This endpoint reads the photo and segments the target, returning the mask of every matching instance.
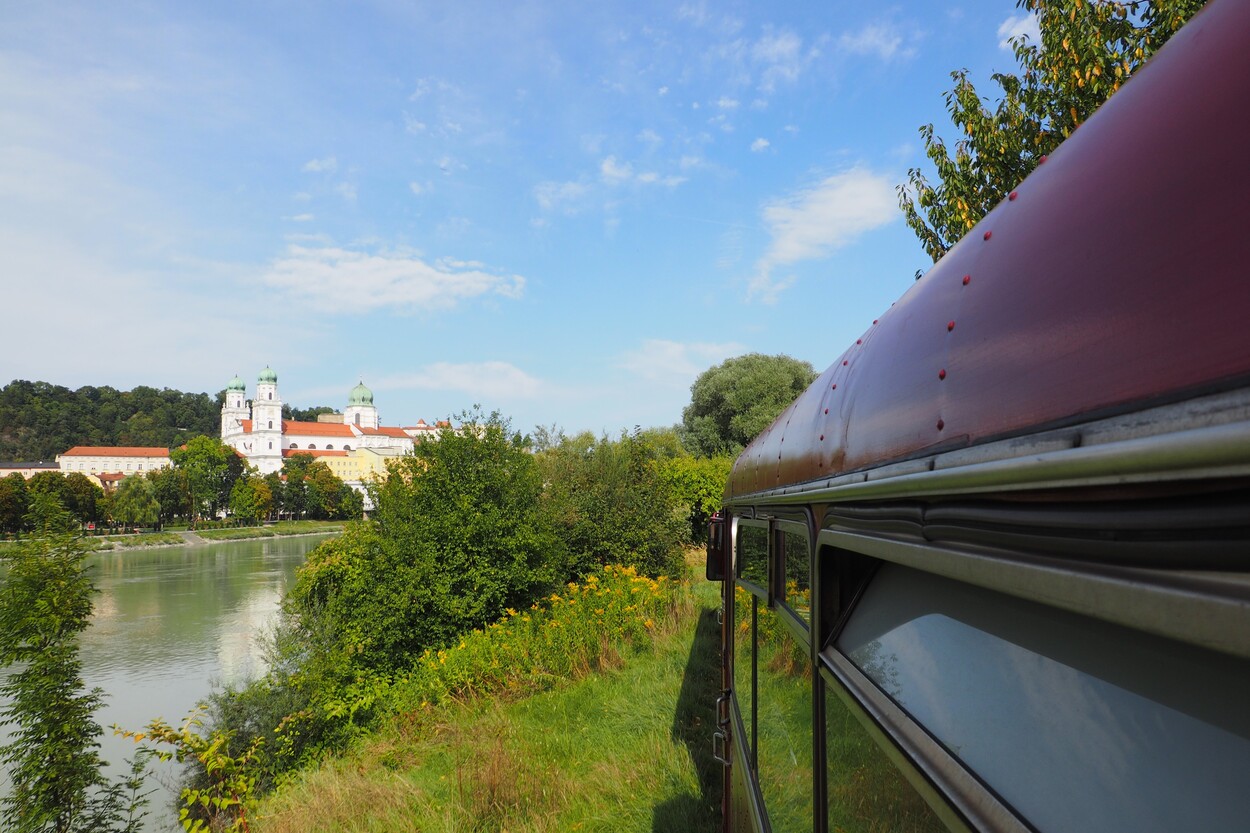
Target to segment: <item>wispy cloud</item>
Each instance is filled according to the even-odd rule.
[[[430,364],[412,373],[389,377],[379,381],[378,388],[391,390],[406,389],[449,391],[459,392],[489,400],[509,400],[534,398],[542,394],[545,386],[542,381],[505,361],[487,361],[476,363],[455,363],[441,362]]]
[[[321,173],[331,173],[337,170],[337,159],[333,156],[329,156],[323,158],[310,160],[303,165],[302,171],[306,172]]]
[[[770,141],[761,137],[756,139],[751,143],[750,148],[753,152],[761,152],[770,147]]]
[[[914,49],[904,46],[904,37],[894,25],[882,22],[868,24],[855,33],[844,33],[838,40],[838,45],[841,50],[852,55],[872,55],[886,61],[896,57],[909,57],[914,53]]]
[[[602,179],[609,184],[618,184],[629,180],[633,176],[632,166],[627,163],[618,162],[614,156],[608,156],[601,161],[600,172]]]
[[[561,210],[568,214],[576,213],[582,206],[583,201],[587,194],[588,188],[584,183],[571,181],[565,182],[546,181],[538,184],[534,189],[534,198],[544,211]]]
[[[1000,48],[1008,51],[1012,50],[1011,39],[1020,37],[1027,36],[1032,44],[1039,45],[1041,41],[1040,26],[1038,19],[1033,13],[1026,12],[1016,16],[1010,16],[1001,23],[997,30],[997,34],[1000,39],[998,44]]]
[[[688,343],[659,339],[647,339],[638,347],[625,353],[618,362],[618,366],[649,383],[671,388],[687,388],[702,371],[726,358],[746,352],[746,348],[736,342],[718,343],[693,342]]]
[[[276,260],[263,276],[264,283],[293,299],[328,313],[364,313],[383,308],[402,313],[451,308],[464,301],[487,296],[520,297],[526,284],[523,276],[493,274],[484,270],[480,264],[464,264],[443,260],[430,264],[414,253],[399,251],[368,252],[329,246],[317,248],[291,245],[284,256]]]
[[[761,91],[772,92],[780,82],[792,83],[797,80],[801,72],[803,60],[802,53],[802,39],[796,34],[788,30],[767,32],[752,45],[751,54],[754,61],[762,67],[760,80],[758,86]]]
[[[762,216],[772,238],[769,248],[756,265],[756,272],[748,286],[748,298],[771,303],[794,281],[792,276],[778,279],[775,275],[777,267],[825,257],[837,249],[849,244],[864,233],[893,221],[899,216],[892,180],[861,167],[825,178],[818,183],[767,203],[763,206]]]

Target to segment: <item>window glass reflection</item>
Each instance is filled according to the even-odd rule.
[[[874,833],[888,831],[908,831],[912,833],[938,833],[947,829],[868,733],[856,717],[833,691],[832,684],[825,684],[828,830],[846,833]]]
[[[802,621],[810,626],[811,607],[810,594],[810,553],[806,536],[790,532],[782,532],[782,545],[785,569],[784,602]]]
[[[877,574],[838,640],[838,648],[1019,812],[1041,831],[1244,830],[1250,809],[1244,774],[1250,771],[1250,665],[1241,660],[894,565],[885,565]]]
[[[741,579],[751,582],[761,589],[766,591],[768,587],[768,533],[766,527],[739,525],[737,537],[737,574]]]
[[[757,707],[758,771],[760,787],[773,832],[812,831],[813,811],[812,722],[812,685],[811,666],[806,650],[783,625],[778,613],[760,603],[757,616]]]
[[[754,664],[752,613],[757,598],[741,587],[735,586],[735,625],[733,638],[734,652],[734,668],[733,672],[734,692],[745,729],[744,737],[739,740],[743,748],[749,750],[754,724],[752,671]],[[748,760],[754,760],[748,750],[747,756]]]

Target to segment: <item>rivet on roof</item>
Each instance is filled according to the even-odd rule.
[[[939,419],[936,424],[937,431],[942,431],[944,428],[944,421],[941,419]]]
[[[948,332],[952,331],[955,327],[955,322],[956,321],[952,320],[948,322],[947,326]]]
[[[1009,201],[1015,201],[1018,196],[1018,192],[1013,190],[1008,197]]]
[[[966,286],[970,284],[971,278],[970,274],[966,274],[962,280],[962,285]]]
[[[983,235],[983,240],[987,241],[991,239],[992,234],[992,230],[986,230]]]
[[[946,377],[946,370],[944,369],[940,369],[938,375],[938,376],[940,380],[944,380]]]

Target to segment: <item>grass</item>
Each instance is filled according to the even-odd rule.
[[[195,530],[194,533],[207,540],[236,540],[308,534],[337,532],[343,529],[343,521],[323,521],[301,520],[299,521],[282,521],[266,526]]]
[[[107,551],[121,549],[141,548],[155,546],[182,545],[186,543],[179,534],[168,532],[154,532],[113,536],[105,536],[87,539],[96,551]]]
[[[447,651],[428,653],[408,680],[397,682],[397,701],[404,704],[380,731],[345,755],[297,777],[263,802],[250,828],[261,833],[296,831],[692,831],[719,831],[720,767],[710,757],[718,668],[715,584],[651,581],[622,570],[557,594],[548,607],[518,612]]]

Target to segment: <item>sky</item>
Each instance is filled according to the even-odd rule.
[[[0,356],[0,383],[25,378],[68,386],[155,387],[216,394],[237,372],[253,394],[260,370],[273,367],[284,403],[341,407],[358,380],[371,387],[384,425],[409,425],[456,415],[475,404],[504,413],[521,432],[539,425],[597,432],[677,424],[699,372],[744,352],[785,353],[822,370],[930,265],[897,206],[895,187],[926,161],[917,128],[928,123],[953,142],[944,100],[952,70],[967,68],[984,96],[992,96],[989,74],[1016,66],[1006,38],[1037,28],[1010,0],[755,3],[601,2],[155,2],[77,3],[0,3],[0,284],[7,349]]]

